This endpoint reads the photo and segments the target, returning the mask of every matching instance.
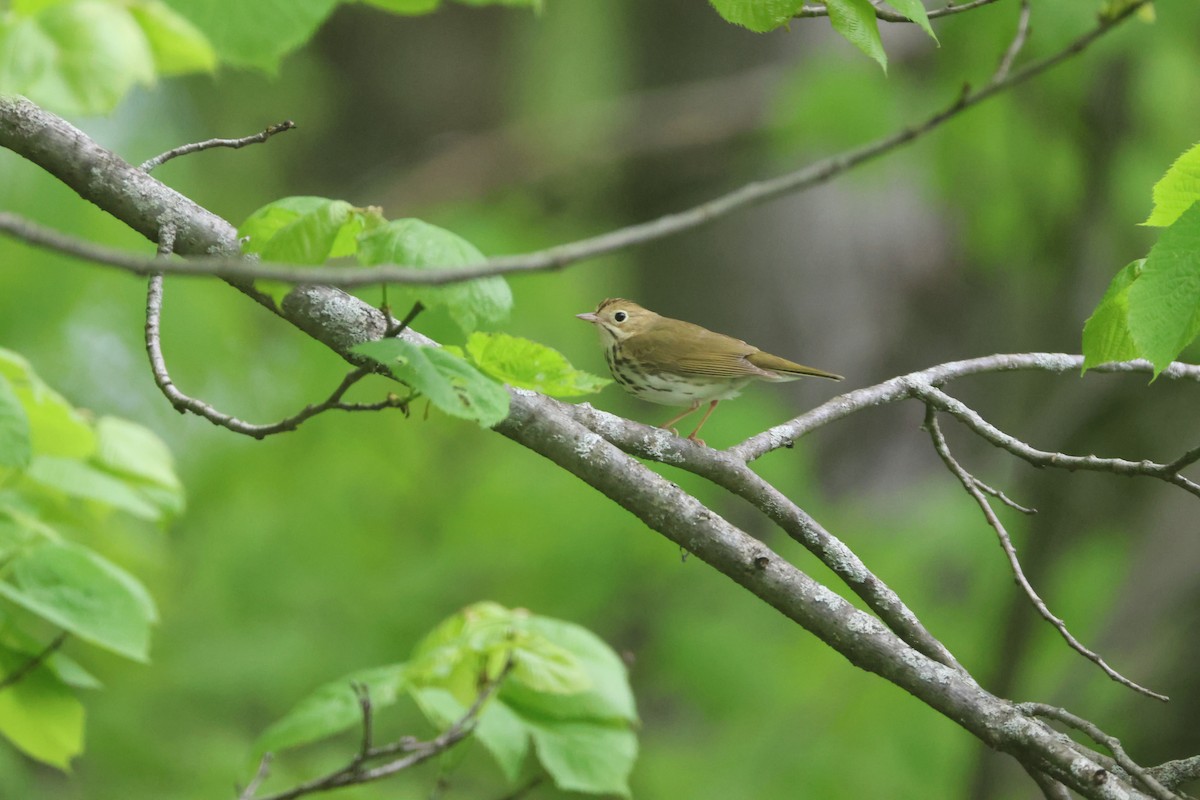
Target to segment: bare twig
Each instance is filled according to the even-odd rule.
[[[966,12],[992,3],[997,0],[975,0],[959,5],[952,4],[942,8],[927,11],[927,16],[931,19]],[[804,5],[793,17],[798,18],[828,17],[829,11],[825,4]],[[912,23],[912,20],[900,13],[876,6],[875,13],[877,19],[891,23]]]
[[[782,175],[752,183],[690,209],[540,251],[492,258],[470,266],[433,266],[418,270],[398,264],[350,269],[339,267],[298,268],[291,265],[224,257],[198,257],[161,263],[138,255],[81,241],[8,213],[0,213],[0,230],[31,244],[143,275],[159,273],[216,276],[231,280],[276,280],[296,284],[319,284],[346,288],[377,284],[441,285],[496,275],[557,270],[574,263],[654,241],[705,225],[723,216],[783,196],[817,186],[850,169],[922,137],[969,108],[1075,56],[1149,2],[1137,0],[1112,17],[1102,18],[1092,30],[1078,37],[1056,53],[1030,63],[975,90],[965,91],[948,106],[917,124],[863,146]]]
[[[1028,38],[1029,30],[1030,6],[1029,0],[1022,0],[1016,34],[1000,60],[999,64],[991,79],[991,83],[1001,82],[1007,77],[1016,58]]]
[[[40,666],[64,644],[68,635],[65,631],[58,634],[52,641],[7,675],[0,679],[0,691],[4,690],[20,681]]]
[[[928,390],[961,378],[982,374],[1016,371],[1039,371],[1058,374],[1079,372],[1085,362],[1082,355],[1034,352],[1018,354],[999,354],[946,363],[896,377],[882,383],[842,394],[795,418],[751,437],[725,451],[742,461],[751,461],[777,449],[785,447],[814,430],[863,410],[918,397],[927,402],[937,399]],[[1090,369],[1089,373],[1133,373],[1154,374],[1154,365],[1144,360],[1104,364]],[[1200,366],[1174,362],[1161,372],[1160,379],[1200,382]],[[1060,459],[1053,464],[1048,461],[1040,466],[1065,467]],[[1161,473],[1168,474],[1172,465],[1167,465]],[[1071,468],[1088,468],[1082,464],[1073,464]],[[1125,474],[1143,474],[1135,471]]]
[[[1017,708],[1028,715],[1056,720],[1080,731],[1110,751],[1119,765],[1145,787],[1157,800],[1179,800],[1179,796],[1164,786],[1146,769],[1139,765],[1130,758],[1117,738],[1107,734],[1093,723],[1061,708],[1041,703],[1030,702],[1018,704]]]
[[[1126,678],[1106,663],[1102,657],[1082,644],[1067,628],[1064,621],[1052,613],[1025,576],[1009,534],[995,513],[975,478],[954,458],[942,433],[937,418],[937,408],[931,404],[926,406],[925,426],[931,437],[935,449],[946,466],[959,480],[967,492],[978,504],[988,523],[994,530],[1007,557],[1016,581],[1025,593],[1039,614],[1057,630],[1070,647],[1097,665],[1115,681],[1149,697],[1164,701],[1168,698]]]
[[[156,385],[179,413],[190,412],[226,429],[261,440],[267,436],[295,430],[308,419],[330,410],[337,410],[350,412],[377,411],[389,408],[398,408],[407,413],[409,398],[390,395],[383,400],[372,403],[346,403],[341,400],[349,389],[372,371],[369,367],[357,367],[346,374],[340,383],[324,401],[306,406],[295,414],[273,423],[261,424],[251,423],[220,411],[210,404],[185,394],[172,381],[161,348],[160,326],[163,292],[163,279],[160,274],[150,277],[148,286],[145,334],[145,344]]]
[[[363,716],[363,732],[359,750],[346,765],[325,775],[300,784],[288,790],[257,799],[255,793],[262,781],[257,777],[239,796],[238,800],[287,800],[344,787],[376,781],[420,764],[450,749],[470,735],[486,702],[496,693],[513,668],[511,659],[498,675],[484,684],[467,711],[438,736],[428,740],[421,740],[408,736],[378,747],[371,743],[373,725],[372,721],[373,711],[365,686],[356,685],[355,690]],[[368,763],[399,754],[404,756],[372,767]],[[258,770],[265,777],[263,764],[268,764],[265,757]]]
[[[276,134],[295,128],[295,123],[289,119],[273,125],[256,134],[235,139],[223,138],[216,138],[180,146],[167,151],[142,163],[139,168],[148,173],[167,161],[176,157],[193,153],[212,148],[223,147],[238,149],[247,145],[264,142]]]
[[[271,765],[273,758],[273,753],[265,753],[260,760],[254,776],[244,789],[242,789],[237,793],[238,800],[252,800],[255,796],[259,788],[269,775]]]
[[[1200,498],[1200,484],[1174,471],[1171,464],[1158,463],[1148,460],[1134,461],[1118,458],[1105,458],[1092,455],[1082,456],[1039,450],[995,427],[973,409],[934,386],[923,386],[914,390],[914,396],[937,408],[950,414],[987,441],[1021,458],[1034,466],[1063,469],[1108,472],[1119,475],[1152,477],[1171,483]]]
[[[416,318],[425,308],[421,302],[417,301],[413,305],[407,315],[397,323],[389,314],[387,314],[388,324],[385,334],[385,338],[394,338],[399,336],[406,330]]]

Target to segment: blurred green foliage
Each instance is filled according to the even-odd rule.
[[[636,797],[963,796],[991,773],[978,745],[948,720],[845,660],[561,471],[500,437],[435,413],[325,414],[291,434],[253,442],[173,412],[154,388],[142,348],[143,282],[3,240],[0,258],[0,344],[22,354],[75,405],[143,422],[170,443],[190,505],[168,534],[138,534],[121,545],[121,562],[147,582],[162,615],[146,667],[66,646],[107,688],[87,698],[87,749],[68,776],[39,768],[0,747],[0,797],[227,797],[253,774],[255,738],[317,685],[360,668],[401,661],[436,620],[483,598],[584,625],[626,656],[642,722],[631,790]],[[989,75],[1014,32],[1016,3],[1004,2],[935,22],[940,49],[919,31],[883,26],[891,77],[805,20],[762,38],[724,24],[698,3],[549,3],[542,14],[449,6],[431,16],[400,20],[361,5],[339,8],[311,44],[283,61],[274,79],[231,70],[134,91],[111,119],[79,121],[90,134],[134,163],[183,142],[249,133],[288,117],[301,127],[253,149],[201,153],[166,164],[155,175],[233,222],[282,195],[327,195],[451,229],[487,254],[527,251],[663,213],[920,119]],[[849,175],[806,207],[782,203],[725,220],[704,231],[552,275],[514,277],[510,332],[553,345],[583,369],[603,369],[593,332],[571,317],[610,295],[670,301],[662,310],[791,354],[793,325],[808,337],[809,359],[866,383],[961,354],[1078,347],[1079,328],[1117,269],[1148,250],[1149,188],[1200,127],[1195,4],[1159,3],[1157,24],[1130,23],[1077,59],[964,115],[913,147]],[[1196,752],[1192,580],[1168,571],[1195,532],[1194,515],[1160,490],[1106,476],[1060,476],[1009,467],[949,431],[972,470],[1043,512],[1028,521],[1003,512],[1050,607],[1115,664],[1176,698],[1170,709],[1146,708],[1065,647],[1019,597],[991,533],[927,447],[917,409],[897,409],[833,427],[755,465],[862,557],[989,688],[1015,697],[1076,704],[1150,763]],[[180,279],[167,283],[163,348],[179,387],[241,417],[269,422],[328,394],[346,370],[337,358],[218,283]],[[1050,447],[1144,456],[1194,434],[1190,397],[1087,380],[1081,385],[1007,378],[976,391],[982,412]],[[0,205],[87,239],[148,251],[146,243],[19,158],[0,152]],[[749,392],[709,422],[706,439],[721,447],[827,397],[804,387]],[[889,235],[887,258],[856,254],[865,279],[828,329],[806,297],[828,307],[836,284],[855,278],[843,261],[813,259],[822,242],[861,244],[878,227]],[[824,581],[832,576],[735,500],[665,466],[662,472]],[[1094,5],[1037,6],[1026,58],[1050,52],[1092,24]],[[357,744],[351,736],[276,763],[272,777],[281,787],[340,763]],[[461,797],[501,797],[502,773],[480,752],[469,749],[450,790]],[[741,128],[715,125],[750,90],[723,90],[718,78],[768,69],[762,105]],[[427,795],[438,776],[433,766],[339,795],[356,799]],[[608,389],[592,403],[648,422],[661,413]],[[938,219],[935,235],[889,220],[915,206]],[[461,336],[450,316],[435,310],[419,326],[437,339]],[[783,242],[793,228],[805,230],[804,248],[767,255],[753,244]],[[656,123],[686,144],[651,147],[641,139]],[[431,732],[415,711],[392,722],[396,734]],[[393,386],[368,378],[350,399],[376,400]],[[483,161],[469,161],[451,147],[472,134]],[[984,796],[1029,796],[1022,776]],[[900,252],[916,251],[925,272],[904,273]],[[702,101],[672,106],[688,89]],[[231,22],[230,41],[253,29]],[[244,64],[261,55],[244,40]]]

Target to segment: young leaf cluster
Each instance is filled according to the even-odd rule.
[[[206,36],[185,17],[160,0],[15,0],[0,13],[0,94],[23,94],[41,104],[68,114],[98,114],[110,112],[136,84],[153,84],[158,77],[215,70],[218,58]]]
[[[83,708],[75,691],[100,685],[83,668],[60,652],[47,650],[48,630],[137,661],[147,661],[151,624],[157,620],[155,605],[141,582],[97,551],[74,540],[76,533],[93,540],[115,525],[119,529],[138,521],[162,524],[183,510],[183,492],[165,445],[152,432],[132,422],[107,416],[93,421],[45,384],[20,356],[0,348],[0,733],[30,757],[64,769],[83,748]]]
[[[1083,348],[1086,369],[1108,362],[1144,358],[1153,363],[1157,374],[1200,334],[1200,202],[1200,147],[1200,143],[1187,151],[1175,162],[1153,189],[1154,209],[1144,224],[1163,229],[1157,242],[1145,258],[1136,260],[1117,273],[1083,331]]]
[[[578,625],[480,601],[443,621],[414,649],[408,661],[355,672],[319,688],[268,729],[258,741],[259,751],[271,752],[319,741],[363,725],[362,712],[354,685],[365,687],[373,714],[407,697],[434,726],[443,730],[461,719],[479,695],[480,687],[502,678],[503,684],[481,709],[473,733],[511,785],[531,771],[544,771],[561,790],[629,797],[628,779],[636,754],[636,709],[625,667],[617,654],[595,635]]]
[[[876,11],[870,0],[827,0],[824,4],[831,25],[836,32],[878,63],[886,72],[887,56],[881,41]],[[757,32],[767,32],[788,26],[806,5],[805,0],[710,0],[711,4],[725,20]],[[888,0],[887,4],[897,12],[918,25],[936,42],[937,38],[931,27],[926,10],[920,0]]]
[[[574,396],[597,391],[609,382],[574,369],[559,352],[535,342],[510,335],[481,333],[475,328],[504,320],[512,308],[512,293],[503,277],[492,277],[441,286],[393,288],[403,303],[444,309],[468,337],[465,354],[457,348],[426,346],[395,338],[364,344],[355,351],[388,365],[394,376],[443,412],[490,427],[505,419],[510,398],[502,383],[555,396]],[[353,258],[361,265],[401,264],[418,270],[466,266],[484,261],[484,256],[473,244],[451,232],[418,219],[387,220],[376,208],[357,208],[344,201],[317,197],[290,197],[272,202],[252,213],[239,229],[247,251],[269,260],[314,266],[335,258]],[[260,284],[280,302],[290,286]]]

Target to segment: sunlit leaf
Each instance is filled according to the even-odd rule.
[[[887,57],[883,47],[879,32],[875,10],[868,0],[830,0],[826,3],[829,13],[829,18],[834,30],[880,64],[886,73],[887,67]]]
[[[1109,362],[1133,360],[1141,356],[1128,329],[1128,311],[1129,307],[1128,290],[1143,268],[1145,259],[1139,259],[1126,266],[1114,277],[1108,289],[1083,329],[1082,347],[1084,356],[1084,370]]]
[[[6,378],[23,407],[29,422],[32,446],[34,455],[57,456],[69,458],[87,458],[95,452],[96,438],[91,426],[83,415],[38,377],[26,360],[13,352],[0,348],[0,374]]]
[[[803,0],[710,0],[711,4],[725,21],[750,29],[756,32],[766,32],[787,25],[804,4]]]
[[[386,364],[396,378],[429,399],[435,407],[450,415],[474,421],[485,427],[490,427],[505,419],[508,413],[510,397],[504,387],[482,373],[462,358],[433,346],[420,346],[397,338],[360,344],[354,351]]]
[[[19,398],[7,377],[0,373],[0,469],[5,468],[22,469],[29,465],[32,455],[32,444],[29,420]]]
[[[37,669],[25,675],[22,679],[0,691],[0,733],[29,757],[64,770],[68,768],[71,759],[83,751],[84,709],[69,687],[63,683],[48,669]],[[9,674],[28,660],[27,654],[0,647],[0,676]]]
[[[632,770],[638,751],[636,734],[627,727],[558,721],[529,723],[538,759],[558,788],[569,791],[630,797],[628,778]]]
[[[133,588],[137,581],[121,569],[89,549],[69,543],[47,542],[24,553],[9,563],[4,582],[0,580],[0,595],[80,638],[134,660],[143,661],[147,659],[153,609],[147,607],[148,595]]]
[[[40,456],[35,458],[26,473],[26,478],[46,488],[73,498],[98,502],[148,521],[160,521],[163,515],[161,508],[128,482],[84,462],[75,459]]]
[[[1143,225],[1165,227],[1175,222],[1184,211],[1200,200],[1200,142],[1192,147],[1177,159],[1153,188],[1154,209]]]
[[[211,44],[201,31],[184,17],[159,0],[140,0],[128,6],[129,11],[143,31],[152,53],[157,71],[162,75],[170,75],[213,71],[217,65],[217,56]]]
[[[558,397],[584,395],[598,391],[612,382],[574,368],[560,352],[530,340],[501,333],[489,333],[475,332],[468,339],[466,349],[474,363],[488,374],[514,387],[529,389]]]
[[[1142,356],[1153,362],[1157,370],[1162,371],[1200,332],[1200,202],[1193,205],[1160,234],[1160,238],[1148,254],[1141,272],[1128,288],[1128,325],[1130,336]]]
[[[398,264],[424,270],[467,266],[484,261],[484,256],[475,246],[456,234],[417,219],[393,220],[377,226],[360,237],[359,258],[364,265]],[[507,282],[502,277],[491,277],[441,286],[395,286],[392,290],[429,308],[444,307],[465,333],[473,332],[481,323],[495,323],[507,318],[512,305],[512,294]]]
[[[172,489],[182,489],[181,484],[175,472],[173,457],[166,445],[153,431],[136,423],[116,417],[106,416],[97,421],[95,428],[98,439],[96,461],[102,466],[114,472]]]
[[[260,255],[264,260],[307,265],[320,265],[332,258],[352,255],[356,248],[355,239],[364,226],[364,219],[355,207],[344,201],[312,196],[291,196],[274,201],[254,211],[239,228],[239,236],[248,238],[244,247],[245,252]]]
[[[887,3],[920,27],[936,42],[937,38],[929,22],[927,12],[921,0],[886,0]]]
[[[227,0],[166,0],[167,4],[184,16],[204,34],[223,61],[234,65],[254,67],[267,72],[275,72],[283,56],[307,42],[341,0],[249,0],[245,2],[231,2]]]
[[[0,25],[0,92],[24,94],[39,103],[66,113],[85,114],[107,113],[137,83],[152,83],[156,77],[153,53],[144,33],[128,10],[123,5],[102,0],[76,0],[48,6],[29,16],[7,15]]]
[[[434,11],[441,5],[441,0],[361,0],[364,4],[376,7],[385,11],[398,14],[413,15],[425,14]]]

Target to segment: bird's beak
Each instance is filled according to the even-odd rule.
[[[596,314],[592,312],[587,313],[577,314],[576,317],[582,320],[592,323],[598,323],[598,318]]]

